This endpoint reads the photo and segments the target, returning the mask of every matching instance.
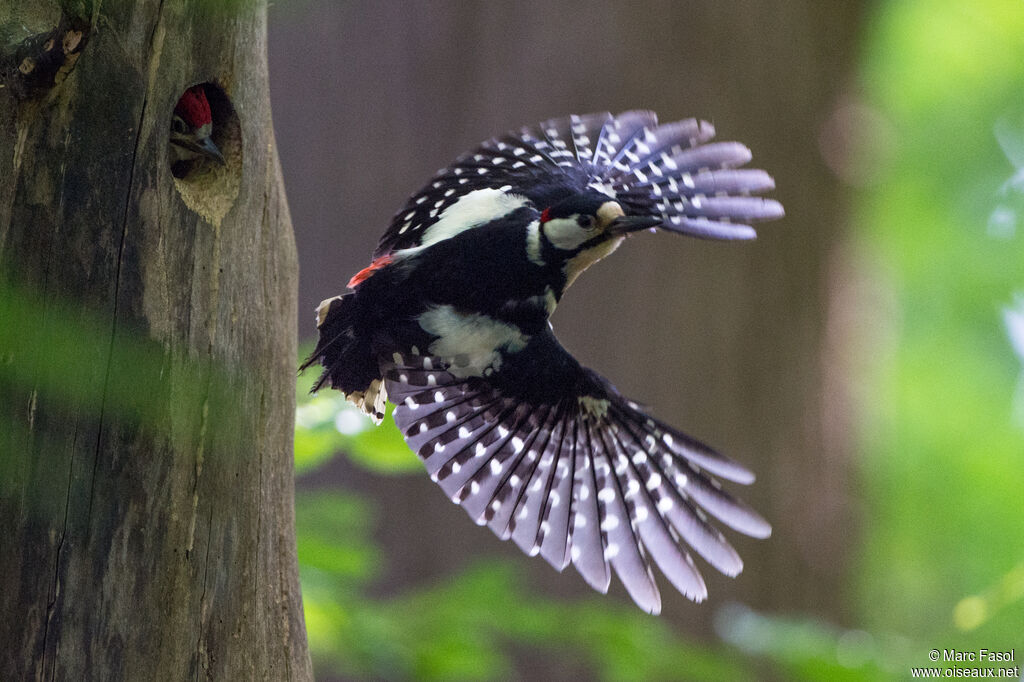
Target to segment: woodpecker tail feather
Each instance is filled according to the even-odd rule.
[[[379,424],[384,417],[387,394],[376,360],[364,335],[357,334],[355,328],[360,313],[353,293],[324,300],[317,308],[318,342],[313,352],[300,367],[300,372],[318,362],[325,368],[312,390],[317,391],[325,385],[342,391],[347,398]]]

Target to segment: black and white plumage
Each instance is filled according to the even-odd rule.
[[[595,372],[580,365],[556,340],[548,319],[566,289],[586,267],[615,250],[630,233],[650,228],[716,239],[749,239],[756,235],[750,223],[782,217],[780,203],[751,195],[774,188],[765,171],[738,168],[750,160],[750,151],[738,142],[712,143],[713,127],[693,119],[659,126],[654,113],[639,111],[558,118],[489,141],[441,171],[397,213],[374,253],[372,264],[350,280],[351,293],[325,300],[318,309],[319,344],[303,368],[319,361],[325,368],[317,385],[337,388],[379,421],[387,398],[396,404],[394,420],[435,481],[477,521],[532,555],[539,554],[560,572],[571,563],[593,588],[606,592],[614,570],[640,608],[656,614],[661,604],[652,564],[684,595],[698,602],[708,594],[690,550],[730,577],[739,573],[743,562],[708,516],[748,536],[767,538],[771,527],[755,512],[722,489],[716,477],[743,484],[754,481],[749,470],[651,416]]]

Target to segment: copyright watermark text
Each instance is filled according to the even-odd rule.
[[[933,663],[944,664],[939,667],[911,667],[911,678],[988,678],[1021,679],[1021,668],[1016,663],[1015,650],[991,650],[982,648],[973,650],[959,649],[933,649],[928,652],[928,659]]]

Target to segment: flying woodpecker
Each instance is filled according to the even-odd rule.
[[[660,124],[653,112],[631,111],[615,116],[605,113],[555,119],[492,139],[442,170],[396,214],[366,267],[348,281],[349,293],[324,300],[317,308],[318,344],[301,368],[320,362],[324,368],[314,390],[326,385],[339,390],[379,423],[390,398],[399,430],[445,493],[475,520],[561,571],[571,563],[593,588],[606,593],[613,569],[637,605],[649,613],[660,612],[661,600],[651,567],[656,564],[673,586],[693,601],[702,601],[708,593],[690,550],[727,576],[742,570],[741,558],[708,517],[756,539],[770,536],[770,526],[762,517],[722,488],[717,478],[749,485],[755,478],[746,468],[652,416],[598,373],[581,365],[556,339],[549,318],[570,284],[591,264],[613,252],[631,233],[657,229],[709,239],[754,239],[752,223],[784,216],[779,202],[751,195],[773,189],[774,182],[765,171],[739,168],[752,159],[749,149],[736,142],[712,142],[714,127],[696,119]]]
[[[200,84],[187,89],[180,98],[175,107],[172,119],[170,138],[172,157],[172,166],[201,159],[209,159],[221,165],[225,164],[225,160],[220,150],[212,140],[213,124],[211,108],[205,92],[204,86]]]

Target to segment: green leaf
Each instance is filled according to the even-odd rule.
[[[344,453],[356,464],[375,473],[388,474],[423,472],[422,464],[409,449],[391,417],[394,408],[389,403],[383,423],[376,427],[370,418],[349,402],[337,391],[325,389],[314,395],[309,393],[316,379],[316,374],[312,369],[298,375],[295,438],[295,467],[297,473],[305,473],[323,464],[337,454]]]

